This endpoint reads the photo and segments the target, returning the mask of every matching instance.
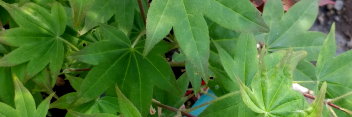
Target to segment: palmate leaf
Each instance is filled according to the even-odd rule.
[[[275,51],[284,49],[291,48],[297,51],[300,50],[304,50],[308,52],[308,57],[305,59],[310,60],[317,60],[317,53],[319,53],[323,40],[325,36],[323,33],[317,32],[312,32],[308,31],[313,24],[316,18],[318,11],[318,0],[303,0],[294,5],[287,13],[283,14],[282,8],[277,8],[280,4],[274,0],[269,0],[267,4],[265,5],[263,17],[264,17],[266,23],[270,26],[270,30],[266,38],[265,38],[267,46],[270,51]]]
[[[224,0],[197,0],[193,1],[175,0],[154,0],[148,12],[147,23],[147,38],[145,46],[144,54],[146,54],[159,42],[168,34],[172,27],[181,50],[186,57],[186,62],[187,76],[192,77],[192,82],[200,82],[200,77],[207,81],[208,75],[209,41],[208,27],[204,17],[205,16],[211,20],[223,26],[232,30],[246,31],[251,30],[251,31],[266,30],[266,27],[260,16],[258,11],[253,7],[249,1],[245,0],[238,1]],[[198,84],[192,84],[196,86]]]
[[[127,98],[138,108],[142,115],[146,115],[149,111],[150,106],[153,93],[153,87],[155,86],[166,91],[170,91],[178,94],[182,92],[176,87],[176,81],[168,64],[162,55],[164,53],[157,50],[165,50],[161,48],[157,49],[147,56],[143,56],[141,52],[141,44],[137,44],[137,46],[133,48],[130,41],[124,33],[111,26],[103,25],[100,27],[105,31],[104,36],[105,40],[93,44],[85,48],[81,51],[75,54],[73,57],[84,62],[96,65],[88,74],[84,80],[78,92],[78,97],[80,97],[76,103],[79,103],[94,99],[103,93],[110,87],[111,87],[116,83]]]
[[[286,55],[274,66],[270,68],[263,65],[259,72],[256,75],[251,85],[251,89],[241,83],[241,93],[244,103],[251,109],[256,112],[261,114],[263,116],[282,116],[297,115],[299,111],[297,110],[303,110],[305,107],[305,100],[303,96],[291,88],[293,70],[294,70],[297,63],[306,56],[306,52],[299,51],[297,52],[285,52]],[[276,61],[278,60],[268,58],[265,62]]]
[[[27,67],[27,77],[32,77],[41,71],[47,66],[52,74],[54,76],[58,74],[62,66],[64,59],[65,50],[65,46],[66,40],[60,37],[64,33],[66,25],[66,14],[64,8],[58,3],[54,4],[50,12],[44,8],[32,3],[28,3],[20,7],[13,5],[0,2],[0,5],[7,9],[8,11],[19,26],[19,27],[10,29],[0,33],[0,40],[8,45],[18,47],[18,48],[14,50],[0,59],[0,66],[13,66],[28,62]]]

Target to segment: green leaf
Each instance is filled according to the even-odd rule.
[[[119,116],[112,114],[102,113],[88,114],[81,113],[73,111],[68,111],[67,115],[65,116],[72,117],[119,117]]]
[[[0,59],[0,66],[13,66],[28,62],[27,69],[27,76],[32,77],[41,71],[49,65],[50,70],[53,76],[57,75],[62,67],[64,56],[65,50],[64,46],[69,42],[61,37],[60,36],[65,31],[66,23],[66,14],[63,8],[60,4],[54,4],[53,8],[51,13],[44,8],[32,3],[27,3],[20,7],[14,5],[6,4],[0,4],[6,8],[16,22],[20,27],[16,28],[12,28],[6,31],[0,35],[0,39],[9,45],[19,47]]]
[[[168,64],[160,51],[153,51],[147,56],[143,56],[141,52],[141,44],[137,44],[133,49],[132,46],[127,38],[127,43],[124,41],[125,37],[123,33],[115,28],[110,28],[106,31],[113,32],[120,32],[118,33],[111,33],[111,35],[104,35],[105,40],[100,41],[83,49],[79,56],[74,56],[81,60],[88,56],[93,59],[84,59],[89,63],[98,63],[87,75],[82,83],[79,91],[78,91],[80,99],[75,103],[78,104],[92,100],[99,96],[116,83],[118,84],[122,91],[126,96],[139,110],[144,115],[148,114],[153,92],[153,87],[155,86],[167,91],[173,92],[177,94],[181,93],[180,90],[176,86],[176,81]],[[106,54],[111,52],[116,54]],[[94,60],[95,58],[99,58],[99,60]],[[103,48],[99,50],[100,46]]]
[[[16,111],[19,112],[20,116],[25,117],[35,117],[36,111],[36,105],[34,100],[31,94],[23,85],[16,77],[14,77],[15,91],[15,97],[14,101],[15,103]]]
[[[78,93],[76,92],[71,92],[73,93],[68,93],[62,96],[57,100],[54,102],[50,104],[50,108],[66,109],[70,108],[71,105],[75,100],[76,99],[78,98]]]
[[[70,5],[71,5],[73,21],[73,27],[77,29],[77,28],[81,28],[81,26],[84,22],[86,15],[86,13],[91,6],[92,4],[95,0],[69,0]]]
[[[13,81],[11,75],[11,70],[8,68],[0,68],[0,101],[6,103],[6,104],[14,106],[14,90]]]
[[[117,9],[114,17],[117,23],[119,29],[127,35],[130,34],[131,31],[133,27],[133,21],[135,13],[136,4],[135,0],[120,0],[116,1],[120,4],[115,4],[118,6],[115,6]]]
[[[257,60],[257,56],[256,41],[253,35],[251,34],[241,34],[235,48],[235,52],[233,56],[232,56],[227,52],[215,42],[214,43],[216,46],[218,50],[220,59],[223,66],[225,70],[230,77],[235,82],[235,78],[239,77],[246,85],[250,84],[252,79],[254,76],[257,70],[257,64],[258,64]]]
[[[317,75],[319,79],[320,77],[322,72],[326,72],[327,71],[323,71],[325,66],[327,62],[331,61],[331,60],[336,54],[336,48],[335,31],[335,25],[334,23],[331,27],[330,33],[328,35],[325,40],[322,48],[321,49],[321,53],[320,51],[319,56],[317,62]]]
[[[275,67],[267,68],[261,68],[260,70],[256,75],[251,85],[251,89],[245,86],[241,82],[241,92],[243,100],[247,106],[256,112],[262,114],[262,116],[286,116],[298,114],[298,110],[302,110],[306,104],[304,102],[305,100],[303,96],[291,88],[293,71],[298,62],[303,59],[306,53],[304,52],[293,52],[287,51],[286,54]]]
[[[284,10],[283,8],[282,1],[278,0],[268,0],[265,4],[263,12],[263,18],[266,24],[271,27],[271,26],[276,24],[273,24],[279,22],[284,14]]]
[[[284,38],[286,39],[276,41],[276,45],[270,48],[269,47],[269,51],[275,51],[279,50],[292,49],[296,51],[302,50],[307,51],[308,55],[306,59],[309,61],[316,61],[318,57],[320,50],[324,41],[325,35],[325,34],[320,32],[316,32],[306,31],[308,32],[299,33],[293,37],[292,38],[290,37]]]
[[[237,95],[233,95],[226,98],[220,100],[208,106],[200,115],[200,117],[207,117],[226,116],[230,116],[247,117],[252,117],[257,116],[257,114],[250,110],[243,102],[241,98],[242,97]]]
[[[321,117],[323,112],[323,110],[325,103],[325,96],[327,87],[327,83],[325,82],[324,82],[321,87],[320,90],[320,91],[317,97],[312,104],[312,106],[313,110],[310,112],[309,117]]]
[[[187,72],[188,76],[194,78],[202,77],[206,82],[208,77],[208,63],[207,63],[209,55],[209,39],[208,28],[203,16],[204,15],[213,21],[218,23],[225,27],[235,30],[266,30],[265,25],[260,16],[258,11],[253,7],[249,1],[243,0],[240,5],[239,2],[209,0],[203,1],[199,0],[195,1],[169,0],[156,0],[152,2],[151,7],[148,13],[147,24],[147,38],[145,46],[144,54],[146,54],[160,41],[168,34],[173,26],[176,38],[181,50],[186,56]]]
[[[313,24],[316,18],[318,11],[318,1],[316,0],[305,0],[299,2],[292,7],[287,13],[285,13],[281,20],[277,24],[270,27],[270,31],[267,36],[266,41],[268,45],[268,48],[274,48],[281,45],[278,42],[286,40],[288,38],[295,38],[297,34],[307,31]]]
[[[93,0],[92,4],[86,12],[85,17],[85,19],[83,28],[79,30],[79,34],[82,35],[84,34],[93,28],[97,26],[101,23],[106,23],[114,14],[117,6],[115,5],[119,4],[119,2],[115,0]]]
[[[119,86],[115,86],[116,88],[116,92],[118,97],[119,103],[120,106],[124,108],[120,108],[120,110],[123,115],[123,116],[128,117],[142,117],[142,116],[138,110],[133,104],[121,91],[118,87]]]
[[[49,95],[45,100],[40,103],[36,111],[36,113],[35,117],[46,117],[48,112],[51,98],[54,96],[54,93],[53,93]]]
[[[204,1],[202,0],[200,5],[204,5],[202,7],[206,8],[203,12],[206,17],[224,27],[232,30],[250,32],[266,32],[268,29],[260,15],[259,11],[254,7],[250,1],[246,0],[239,0],[235,1],[231,0],[208,0]]]
[[[18,112],[16,112],[16,110],[10,106],[4,103],[0,102],[0,109],[1,107],[0,112],[0,116],[9,117],[20,117]]]

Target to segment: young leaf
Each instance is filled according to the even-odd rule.
[[[133,104],[133,103],[128,100],[118,87],[119,86],[115,86],[116,88],[116,93],[118,97],[118,101],[120,106],[124,108],[120,108],[121,112],[124,115],[122,116],[129,117],[142,117],[142,116],[138,110]]]
[[[317,98],[314,101],[312,105],[313,110],[310,112],[309,117],[321,117],[323,112],[323,110],[325,103],[325,96],[327,87],[327,83],[325,82],[324,82],[321,87],[320,90],[320,91]]]
[[[260,69],[260,70],[256,75],[251,85],[252,90],[251,90],[242,84],[241,93],[243,99],[246,105],[254,111],[260,113],[264,116],[285,116],[297,114],[296,111],[304,108],[304,99],[302,95],[294,91],[291,87],[293,70],[298,62],[305,56],[306,52],[286,52],[286,54],[281,60],[275,67],[268,68],[268,67]]]

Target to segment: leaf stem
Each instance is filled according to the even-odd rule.
[[[171,111],[176,112],[181,112],[183,116],[192,117],[196,117],[186,112],[173,107],[166,105],[165,105],[154,99],[152,99],[152,103],[156,104],[158,106]]]
[[[202,107],[216,102],[224,99],[234,95],[239,94],[239,91],[234,91],[236,92],[232,92],[224,95],[213,100],[202,104],[189,109],[188,108],[188,112],[189,112],[193,111]]]
[[[331,102],[335,102],[336,101],[344,98],[348,96],[351,96],[352,95],[352,91],[350,92],[349,92],[340,96],[330,100]]]
[[[183,62],[169,62],[169,65],[172,67],[185,67],[185,63]]]
[[[80,50],[74,45],[61,37],[58,37],[58,39],[59,39],[65,43],[73,49],[73,50],[78,51]]]
[[[146,23],[146,18],[145,11],[143,5],[142,0],[136,0],[138,1],[138,5],[140,10],[140,13],[143,19],[145,25]]]
[[[146,34],[146,30],[143,30],[143,31],[139,33],[139,34],[136,38],[131,47],[132,48],[134,48],[142,37],[143,36]]]

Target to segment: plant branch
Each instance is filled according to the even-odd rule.
[[[335,108],[336,109],[340,110],[351,115],[352,113],[352,111],[349,110],[341,107],[332,103],[331,101],[326,101],[325,103],[331,107]],[[315,96],[308,94],[304,93],[303,95],[307,98],[314,100],[315,98]]]
[[[173,67],[185,67],[185,63],[183,62],[169,62],[170,66]]]
[[[330,100],[331,102],[335,102],[336,101],[344,98],[348,96],[351,96],[352,95],[352,91],[350,92],[349,92],[345,94]]]
[[[146,23],[146,18],[145,11],[143,5],[142,0],[136,0],[138,1],[138,5],[140,10],[140,13],[143,19],[145,25]]]
[[[183,116],[192,117],[196,117],[186,112],[173,107],[166,105],[165,105],[154,99],[152,99],[152,102],[158,106],[171,111],[176,112],[181,112]]]

